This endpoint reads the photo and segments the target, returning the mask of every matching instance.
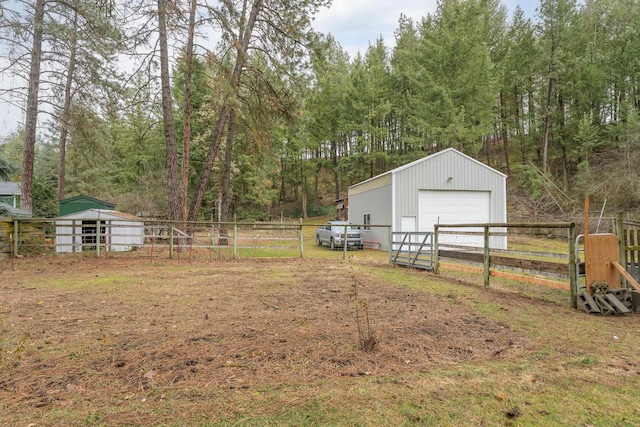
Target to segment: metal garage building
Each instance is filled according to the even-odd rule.
[[[393,232],[434,231],[434,224],[493,223],[505,223],[507,219],[506,210],[506,175],[454,149],[449,148],[349,187],[349,221],[356,224],[391,225]],[[388,229],[381,227],[365,227],[365,240],[380,242],[383,249],[388,249]],[[482,246],[483,236],[449,236],[440,237],[440,242],[472,246]],[[492,237],[490,245],[495,248],[506,248],[506,237]]]

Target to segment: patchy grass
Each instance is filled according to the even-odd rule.
[[[330,256],[323,259],[192,260],[119,257],[100,259],[78,256],[16,259],[14,271],[5,262],[0,280],[1,354],[6,362],[0,372],[0,425],[77,426],[199,426],[252,425],[256,426],[399,425],[638,426],[640,417],[640,342],[637,338],[639,315],[596,317],[569,308],[568,298],[533,286],[493,279],[488,289],[471,276],[448,279],[418,270],[389,266],[379,251],[350,251],[347,261],[326,248],[313,248]],[[367,303],[367,314],[376,328],[377,350],[371,353],[359,347],[358,316],[349,295],[355,277],[358,282],[358,298]]]

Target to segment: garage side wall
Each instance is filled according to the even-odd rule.
[[[364,223],[365,214],[369,214],[370,224],[375,225],[390,225],[392,220],[391,205],[392,193],[391,184],[388,184],[361,192],[349,193],[349,221],[354,224],[363,225]],[[387,227],[371,227],[365,230],[365,240],[381,243],[381,249],[387,249],[389,231]]]

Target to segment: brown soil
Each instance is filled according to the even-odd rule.
[[[448,297],[391,285],[347,262],[331,260],[294,259],[226,261],[194,263],[124,258],[98,260],[86,257],[47,257],[17,260],[14,269],[4,260],[0,285],[0,338],[5,339],[1,349],[0,406],[25,415],[36,408],[71,407],[79,401],[99,401],[118,406],[135,396],[154,396],[158,399],[187,390],[246,389],[267,385],[312,383],[320,379],[370,375],[385,376],[433,369],[447,364],[509,357],[528,340],[502,324],[466,311],[453,294]],[[368,353],[359,347],[358,316],[368,338],[365,314],[375,330],[376,350]],[[356,283],[360,310],[357,317],[352,292]]]

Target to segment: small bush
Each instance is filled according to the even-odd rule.
[[[379,338],[375,328],[370,319],[370,314],[368,305],[366,301],[360,298],[358,291],[360,285],[354,274],[349,297],[354,303],[357,328],[359,337],[359,343],[360,349],[366,352],[373,352],[377,349],[379,342]]]

